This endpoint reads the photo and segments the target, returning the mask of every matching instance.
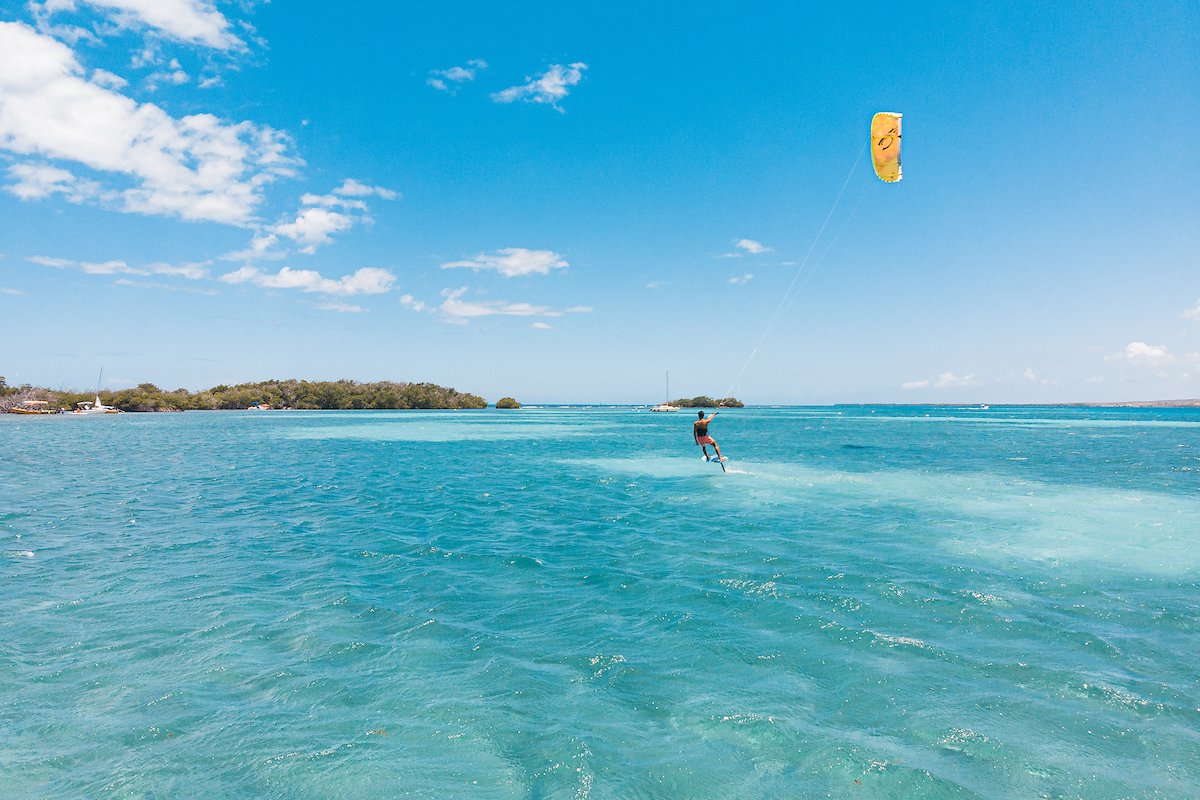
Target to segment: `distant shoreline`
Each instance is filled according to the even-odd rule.
[[[835,403],[833,407],[867,407],[871,406],[894,407],[936,407],[979,408],[986,406],[1001,408],[1044,407],[1063,408],[1067,407],[1090,408],[1200,408],[1200,399],[1182,399],[1176,400],[1101,402],[1032,403],[995,403],[991,404],[969,403]]]

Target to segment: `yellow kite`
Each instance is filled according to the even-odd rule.
[[[879,112],[874,115],[871,125],[871,150],[875,172],[880,179],[886,182],[899,182],[902,177],[900,154],[901,144],[901,125],[902,113]]]

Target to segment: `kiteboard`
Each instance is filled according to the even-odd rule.
[[[725,457],[718,458],[715,456],[710,457],[708,456],[702,456],[702,460],[708,462],[713,462],[718,463],[721,467],[723,472],[727,471],[726,470],[724,463],[729,458]]]

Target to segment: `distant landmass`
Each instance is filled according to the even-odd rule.
[[[689,408],[728,407],[743,408],[744,404],[733,396],[718,400],[707,396],[698,396],[689,399],[682,398],[670,401],[670,405]]]
[[[1105,408],[1183,408],[1200,407],[1200,399],[1180,399],[1174,400],[1099,402],[1035,403],[994,403],[999,407],[1062,407]],[[971,407],[982,407],[975,403],[932,403],[928,404],[916,403],[840,403],[833,406],[867,406],[924,407],[952,407],[956,408]]]
[[[1148,408],[1173,408],[1200,407],[1200,399],[1182,399],[1180,400],[1146,401],[1137,401],[1094,403],[1072,403],[1055,405],[1090,407]]]
[[[218,386],[197,392],[180,389],[168,391],[149,383],[118,391],[100,391],[99,395],[103,404],[133,412],[238,409],[261,407],[313,410],[387,409],[482,409],[488,405],[483,397],[430,383],[401,383],[387,381],[364,383],[349,380],[327,381],[308,381],[292,379]],[[0,412],[28,400],[44,400],[58,408],[71,409],[76,403],[94,399],[96,392],[67,392],[29,386],[9,387],[0,377]]]

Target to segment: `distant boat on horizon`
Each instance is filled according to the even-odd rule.
[[[649,411],[656,412],[677,412],[681,410],[681,406],[672,405],[670,402],[669,379],[669,370],[666,374],[666,401],[663,403],[652,407]]]

